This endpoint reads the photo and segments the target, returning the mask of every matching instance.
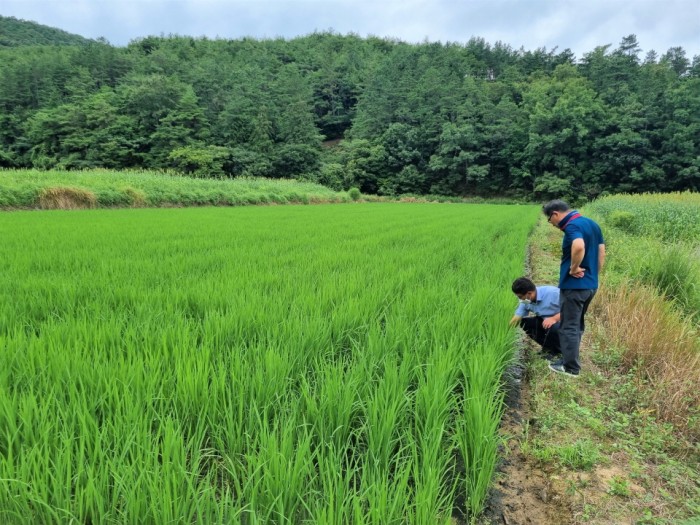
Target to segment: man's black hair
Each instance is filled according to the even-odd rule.
[[[520,277],[513,282],[512,287],[512,291],[517,295],[523,295],[531,291],[535,291],[536,287],[532,280],[526,277]]]
[[[543,205],[542,209],[544,216],[550,217],[552,213],[557,212],[565,212],[570,211],[569,205],[565,202],[561,200],[553,200]]]

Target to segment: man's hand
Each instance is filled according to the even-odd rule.
[[[549,329],[560,320],[555,316],[543,319],[543,321],[542,325],[544,329]]]
[[[581,278],[583,277],[585,273],[585,269],[580,267],[581,266],[572,266],[570,269],[569,274],[574,277],[577,278]]]
[[[518,316],[513,316],[511,320],[509,322],[509,326],[513,327],[518,325],[522,317]]]

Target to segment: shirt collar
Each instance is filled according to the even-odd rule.
[[[572,220],[576,218],[581,217],[580,213],[576,210],[573,210],[562,219],[557,225],[559,229],[563,231],[569,223]]]

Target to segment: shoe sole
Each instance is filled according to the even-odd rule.
[[[569,372],[565,371],[559,370],[551,366],[547,367],[553,372],[557,374],[566,376],[574,378],[578,378],[580,374],[573,374]]]

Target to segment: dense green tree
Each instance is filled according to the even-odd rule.
[[[435,152],[430,159],[429,167],[432,184],[430,188],[431,193],[451,195],[474,193],[475,186],[482,181],[485,174],[484,166],[476,163],[478,157],[481,140],[472,124],[466,123],[460,125],[452,123],[446,123],[439,137],[439,145]]]
[[[665,65],[671,69],[679,77],[687,75],[690,65],[690,61],[687,59],[685,50],[681,47],[672,47],[661,58],[660,63]]]
[[[605,113],[604,107],[597,98],[596,94],[588,82],[580,76],[574,67],[567,65],[557,66],[552,80],[541,80],[533,82],[525,93],[524,106],[529,115],[529,137],[525,152],[527,157],[523,164],[531,181],[533,194],[541,199],[564,195],[571,196],[587,191],[583,184],[585,175],[591,167],[592,146]]]
[[[365,139],[360,139],[347,142],[343,147],[342,159],[347,171],[345,183],[346,187],[358,187],[362,193],[376,194],[383,185],[383,180],[387,178],[385,169],[386,161],[386,153],[382,145],[376,145]]]
[[[665,107],[667,114],[666,125],[662,132],[663,140],[660,156],[657,165],[665,176],[664,183],[658,188],[663,190],[688,189],[698,190],[700,186],[700,78],[692,78],[678,85],[666,93],[665,100]]]
[[[0,47],[14,47],[32,45],[67,45],[78,46],[90,44],[91,40],[85,38],[59,29],[46,26],[13,17],[0,16]]]
[[[103,41],[74,40],[31,23],[0,17],[0,28],[12,28],[0,45],[0,167],[123,168],[168,168],[200,176],[223,177],[247,176],[296,177],[320,181],[336,188],[359,187],[363,193],[441,193],[451,195],[508,195],[533,199],[566,196],[581,200],[606,192],[698,189],[700,57],[675,46],[661,55],[651,51],[642,59],[636,35],[624,36],[617,48],[599,45],[577,62],[571,50],[513,50],[508,44],[473,37],[465,43],[407,43],[398,40],[323,32],[289,40],[244,38],[231,40],[170,36],[141,38],[120,49]]]

